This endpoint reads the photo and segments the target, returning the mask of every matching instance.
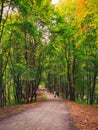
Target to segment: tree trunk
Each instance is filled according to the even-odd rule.
[[[97,65],[95,64],[94,76],[93,77],[93,82],[90,94],[90,104],[92,105],[94,102],[94,94],[96,83],[97,71],[96,72],[97,68]]]
[[[4,3],[4,1],[1,2],[1,7],[0,20],[0,107],[2,107],[2,89],[3,85],[2,84],[3,80],[2,77],[3,79],[2,70],[2,45],[1,41],[2,37],[1,29],[1,25],[3,13]]]
[[[73,64],[73,73],[71,72],[72,68],[70,67],[72,67],[70,63],[69,62],[69,58],[67,61],[67,74],[69,85],[69,91],[70,99],[71,101],[75,101],[75,80],[74,82],[75,78],[75,76],[74,78],[75,75],[74,70],[75,72],[74,68],[75,69]]]

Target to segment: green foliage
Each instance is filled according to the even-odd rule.
[[[41,97],[43,99],[47,99],[47,96],[44,94],[42,94]]]
[[[0,24],[2,25],[2,36],[0,40],[2,43],[2,49],[2,56],[0,58],[1,72],[3,76],[1,76],[0,83],[4,84],[2,87],[2,94],[0,90],[0,101],[5,103],[5,97],[9,104],[12,100],[16,102],[21,102],[23,99],[27,101],[33,97],[27,97],[27,95],[31,95],[30,91],[27,90],[33,90],[32,96],[34,94],[38,87],[42,82],[51,90],[55,90],[59,91],[62,96],[70,99],[71,100],[85,101],[89,103],[95,103],[98,99],[93,95],[98,94],[98,83],[97,79],[98,75],[98,22],[98,6],[97,1],[87,0],[87,4],[82,0],[80,5],[80,1],[70,1],[68,0],[59,2],[56,8],[52,5],[50,0],[28,0],[28,2],[25,0],[12,0],[11,3],[8,1],[4,1],[4,4],[10,4],[10,9],[9,13],[6,12]],[[44,95],[43,98],[47,98]]]

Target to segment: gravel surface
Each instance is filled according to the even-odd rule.
[[[26,110],[16,115],[14,115],[5,119],[1,121],[0,122],[0,130],[75,130],[74,125],[73,127],[72,122],[71,120],[69,108],[66,105],[64,100],[57,97],[55,98],[49,93],[45,92],[47,96],[47,100],[46,100],[42,102],[38,105],[32,108]]]

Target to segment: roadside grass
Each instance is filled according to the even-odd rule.
[[[91,105],[86,103],[88,102],[84,99],[85,100],[76,100],[76,103],[83,104],[84,105],[93,106],[98,108],[98,104],[95,103]]]
[[[41,98],[45,100],[46,98],[47,100],[47,97],[43,92],[41,95]]]

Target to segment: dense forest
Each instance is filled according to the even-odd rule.
[[[98,104],[98,0],[59,0],[58,4],[54,5],[52,4],[51,0],[0,0],[0,107],[6,106],[10,104],[16,104],[35,102],[37,97],[36,93],[38,88],[42,83],[46,87],[51,91],[55,90],[59,92],[61,96],[72,101],[80,101],[84,102],[88,104]]]

